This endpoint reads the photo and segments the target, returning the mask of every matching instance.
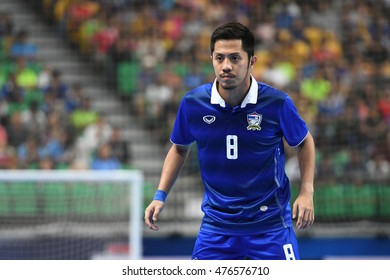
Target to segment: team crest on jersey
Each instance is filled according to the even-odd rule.
[[[262,119],[262,115],[257,113],[258,112],[254,112],[247,115],[247,121],[248,123],[247,130],[261,130],[260,123],[261,125]]]

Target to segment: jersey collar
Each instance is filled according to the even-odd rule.
[[[251,86],[247,94],[242,102],[240,107],[242,108],[246,107],[247,104],[256,104],[257,102],[258,88],[258,84],[254,77],[252,75],[251,77]],[[211,96],[211,101],[210,99],[211,104],[218,104],[222,107],[226,107],[226,103],[225,102],[220,95],[217,89],[217,79],[215,79],[215,80],[212,87]]]

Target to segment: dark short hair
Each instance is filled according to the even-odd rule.
[[[220,40],[241,40],[243,49],[248,55],[249,58],[253,56],[254,52],[255,40],[253,34],[248,27],[238,22],[229,22],[231,23],[226,23],[222,25],[215,29],[211,36],[210,45],[211,55],[214,51],[215,43]]]

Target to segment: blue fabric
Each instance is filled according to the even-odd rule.
[[[209,83],[191,91],[185,95],[180,105],[170,140],[177,145],[189,145],[195,141],[198,149],[198,159],[205,190],[202,206],[202,210],[205,214],[202,223],[201,230],[216,233],[224,232],[229,235],[242,235],[255,234],[282,229],[292,225],[290,204],[290,184],[284,170],[285,160],[283,137],[290,145],[295,146],[301,143],[307,135],[308,129],[305,123],[298,113],[292,101],[287,94],[269,86],[263,83],[257,83],[257,102],[231,108],[229,105],[211,104],[211,93],[213,84]]]
[[[104,159],[95,158],[92,162],[91,165],[91,169],[96,170],[114,170],[119,169],[121,168],[121,164],[118,160],[114,158]]]
[[[35,56],[37,52],[37,48],[34,44],[26,43],[28,44],[20,43],[16,43],[12,45],[11,48],[10,52],[12,56]]]
[[[38,153],[40,158],[50,157],[56,161],[60,160],[63,155],[64,155],[65,151],[65,149],[63,145],[59,140],[55,139],[49,139],[47,143],[43,146],[39,148],[38,149]]]
[[[242,260],[246,259],[257,260],[299,260],[300,258],[298,246],[296,237],[292,228],[288,227],[280,230],[262,234],[241,236],[233,236],[209,233],[201,231],[198,235],[194,248],[192,256],[192,259],[205,260]]]
[[[154,200],[158,200],[164,202],[165,202],[165,201],[167,197],[167,193],[161,190],[157,190],[154,197]]]

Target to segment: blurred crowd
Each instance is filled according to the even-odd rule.
[[[140,1],[134,0],[39,0],[42,9],[42,13],[78,51],[96,63],[102,70],[109,84],[120,96],[128,98],[131,111],[141,119],[145,125],[164,146],[167,142],[177,108],[183,94],[197,85],[215,80],[210,61],[209,39],[213,29],[220,24],[229,21],[239,21],[249,26],[255,33],[257,62],[253,74],[257,80],[273,85],[287,92],[294,100],[302,116],[306,120],[315,139],[317,148],[317,168],[316,181],[327,184],[340,183],[353,183],[357,185],[365,183],[390,184],[390,52],[390,0],[380,0],[311,1],[305,0],[228,0],[224,1],[208,0],[193,1],[183,0]],[[41,111],[45,124],[27,126],[36,129],[44,126],[45,133],[34,131],[28,134],[44,136],[43,145],[50,143],[51,138],[64,144],[60,162],[68,159],[66,147],[72,143],[81,141],[74,135],[80,135],[71,119],[62,128],[70,128],[65,137],[62,131],[48,129],[53,118],[58,122],[65,121],[60,117],[51,117],[53,100],[61,99],[69,113],[84,107],[78,94],[80,86],[70,87],[65,95],[59,91],[60,75],[53,70],[49,76],[43,68],[37,78],[37,84],[43,94]],[[33,121],[31,117],[22,116],[34,112],[35,102],[30,102],[31,106],[22,113],[11,114],[10,109],[1,111],[9,136],[8,144],[18,150],[21,143],[31,143],[24,139],[12,140],[14,122]],[[8,46],[16,68],[23,67],[36,50],[31,46],[22,50],[16,46]],[[287,171],[293,181],[298,179],[299,168],[292,148],[285,147],[288,156]],[[24,32],[9,34],[13,29],[7,26],[7,15],[2,14],[0,25],[0,37],[12,36],[14,42],[23,41]],[[4,85],[17,84],[18,79],[10,75]],[[2,93],[2,105],[10,95]],[[34,95],[34,91],[25,90],[27,95]],[[18,53],[23,52],[24,59]],[[85,150],[82,144],[77,145]]]
[[[105,120],[105,116],[93,110],[90,105],[90,99],[84,92],[83,84],[69,84],[64,82],[61,72],[56,69],[47,69],[38,58],[39,48],[30,41],[31,35],[27,28],[16,29],[12,11],[0,11],[0,169],[117,169],[130,167],[130,155],[128,144],[121,136],[121,129],[111,125]]]

